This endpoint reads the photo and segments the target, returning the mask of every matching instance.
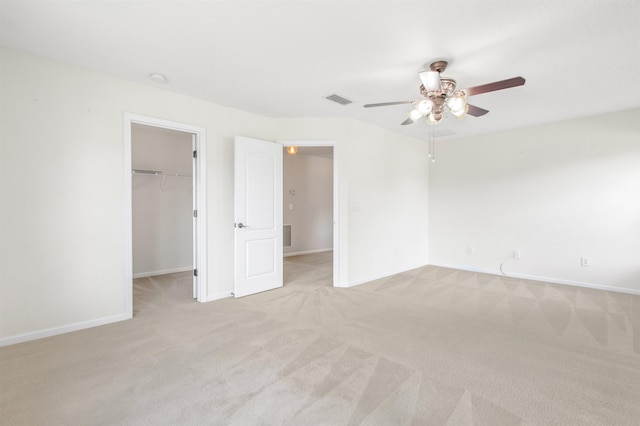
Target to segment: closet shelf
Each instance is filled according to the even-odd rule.
[[[135,174],[143,174],[148,175],[165,176],[186,177],[191,178],[192,176],[193,175],[188,175],[176,173],[165,172],[161,171],[149,170],[136,169],[132,169],[132,173]]]

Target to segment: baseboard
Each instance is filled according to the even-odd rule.
[[[332,249],[334,248],[327,248],[323,249],[319,249],[304,251],[296,252],[284,253],[283,256],[285,257],[301,255],[317,253],[325,252],[334,250]]]
[[[147,272],[142,272],[133,274],[133,279],[140,278],[169,274],[176,273],[192,271],[193,267],[189,265],[188,267],[184,267],[167,269]]]
[[[494,275],[538,281],[564,285],[602,290],[615,292],[636,295],[640,295],[640,290],[595,283],[592,283],[548,277],[527,274],[513,273],[503,274],[499,271],[481,268],[477,268],[459,265],[443,264],[428,264],[434,266],[456,269],[472,272],[484,273]]]
[[[352,287],[363,284],[380,279],[389,277],[394,275],[399,274],[419,268],[420,268],[426,265],[422,264],[407,268],[402,270],[380,275],[372,276],[360,280],[350,281],[347,283],[340,283],[334,287],[347,288]]]
[[[112,316],[86,321],[71,324],[63,326],[50,328],[3,338],[0,338],[0,347],[1,347],[44,338],[95,327],[117,322],[133,318],[129,315],[125,314],[119,314]]]

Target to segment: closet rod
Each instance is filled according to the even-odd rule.
[[[149,170],[136,169],[132,169],[132,173],[135,174],[143,174],[161,176],[170,176],[183,177],[187,177],[191,178],[193,176],[189,175],[185,175],[176,173],[171,173],[159,171]]]

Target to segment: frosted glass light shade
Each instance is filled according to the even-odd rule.
[[[416,102],[416,110],[420,112],[422,115],[426,115],[430,113],[432,110],[434,106],[434,102],[431,100],[427,98],[422,98],[417,101]]]
[[[286,149],[287,153],[291,155],[295,155],[297,152],[297,146],[288,146]]]
[[[408,114],[410,119],[415,122],[416,121],[423,116],[422,115],[417,109],[412,109]]]
[[[436,92],[441,90],[440,73],[436,71],[424,71],[419,73],[420,80],[428,92]]]
[[[468,110],[469,109],[468,104],[465,104],[463,108],[459,110],[451,110],[451,113],[459,119],[462,119],[467,114]]]
[[[437,124],[441,121],[443,115],[439,114],[430,113],[430,114],[426,116],[426,120],[428,124],[432,125],[436,125]]]
[[[464,94],[460,94],[456,93],[455,95],[447,99],[447,105],[451,111],[455,114],[455,112],[460,112],[464,110],[467,104]]]

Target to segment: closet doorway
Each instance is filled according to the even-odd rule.
[[[146,304],[177,303],[193,300],[205,301],[206,290],[204,277],[206,269],[202,259],[206,259],[204,251],[204,193],[204,129],[167,121],[129,115],[125,124],[126,144],[129,184],[129,208],[130,234],[127,239],[130,243],[128,250],[130,262],[127,268],[131,275],[127,280],[131,285],[131,312],[133,315],[133,294]]]
[[[330,286],[335,285],[337,278],[337,211],[335,144],[322,145],[317,142],[299,142],[295,145],[288,141],[284,146],[296,146],[295,153],[285,147],[283,156],[283,219],[284,285],[307,285]]]

